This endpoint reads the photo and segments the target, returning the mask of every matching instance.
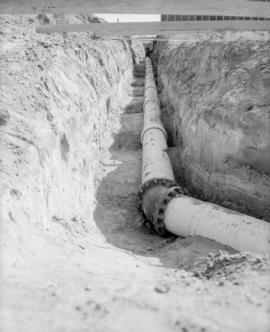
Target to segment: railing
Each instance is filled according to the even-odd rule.
[[[259,21],[270,20],[270,18],[253,16],[233,16],[213,15],[182,15],[166,14],[162,14],[161,17],[161,21],[217,21],[232,20],[245,21],[249,20],[256,21],[261,20]]]

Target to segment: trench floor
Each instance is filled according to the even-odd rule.
[[[121,129],[114,134],[114,141],[109,151],[100,162],[100,170],[97,194],[97,205],[94,215],[95,221],[107,244],[111,245],[117,253],[121,252],[118,263],[119,267],[118,278],[120,276],[118,297],[124,306],[116,309],[122,318],[117,317],[116,322],[122,321],[123,325],[118,326],[118,330],[133,331],[243,331],[267,327],[266,316],[255,313],[252,327],[248,326],[246,322],[248,313],[254,313],[254,305],[246,307],[246,300],[242,297],[251,291],[250,284],[252,278],[252,272],[243,265],[252,258],[244,255],[238,254],[216,242],[197,237],[183,239],[172,236],[165,238],[158,237],[153,230],[146,227],[136,208],[136,194],[140,186],[142,153],[140,139],[143,122],[143,75],[140,69],[139,78],[135,76],[131,86],[131,101],[121,116]],[[114,289],[116,281],[111,280],[109,287]],[[208,274],[207,269],[208,264],[213,265],[213,269]],[[218,263],[226,261],[228,258],[228,266],[224,263]],[[235,288],[236,283],[241,287]],[[117,332],[117,323],[114,327]]]

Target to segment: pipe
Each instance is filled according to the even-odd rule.
[[[167,135],[160,119],[160,106],[154,79],[151,62],[149,58],[146,58],[146,64],[145,95],[145,99],[143,107],[144,111],[144,125],[141,136],[141,139],[143,147],[143,160],[142,183],[144,185],[148,182],[157,179],[161,179],[170,181],[175,184],[174,176],[170,160],[166,151],[167,149]]]
[[[162,200],[165,194],[167,189],[173,186],[177,186],[169,157],[167,153],[167,135],[160,119],[160,106],[150,59],[146,57],[145,64],[145,89],[144,94],[145,98],[143,106],[144,112],[144,125],[141,135],[141,139],[143,147],[142,174],[142,184],[138,194],[138,199],[139,209],[146,218],[146,219],[155,224],[156,231],[161,235],[166,235],[166,230],[162,223],[156,222],[153,218],[155,209],[159,204],[158,202]]]
[[[218,242],[222,243],[240,251],[245,250],[266,253],[270,253],[269,241],[270,239],[270,232],[269,223],[260,220],[213,204],[200,201],[187,196],[178,196],[168,203],[164,216],[164,221],[166,229],[175,234],[180,234],[184,236],[190,236],[199,235],[213,239]]]
[[[222,243],[240,251],[250,251],[270,254],[270,223],[209,203],[194,199],[185,195],[181,187],[176,184],[170,160],[167,151],[167,135],[160,118],[160,105],[156,88],[153,71],[150,59],[147,57],[145,61],[146,69],[145,83],[144,122],[141,138],[143,149],[142,174],[142,184],[138,194],[138,205],[139,209],[145,218],[154,225],[156,232],[160,235],[164,236],[169,232],[181,236],[190,236],[199,235]]]

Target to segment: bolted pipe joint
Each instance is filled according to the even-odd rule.
[[[141,188],[137,196],[138,204],[138,208],[141,213],[145,219],[152,223],[157,234],[161,236],[165,236],[169,233],[165,226],[164,220],[164,216],[165,210],[170,200],[180,194],[184,194],[183,190],[174,182],[166,179],[154,179],[145,183]]]

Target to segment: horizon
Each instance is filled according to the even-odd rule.
[[[95,15],[106,20],[106,21],[110,23],[115,22],[159,22],[161,18],[161,15],[153,14],[106,14],[102,14],[96,13]]]

